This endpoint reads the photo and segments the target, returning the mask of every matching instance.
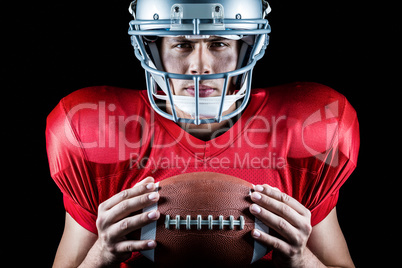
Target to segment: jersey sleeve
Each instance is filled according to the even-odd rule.
[[[47,118],[46,137],[46,143],[48,159],[51,176],[63,194],[64,205],[66,210],[75,220],[78,223],[86,229],[97,234],[96,224],[97,210],[96,202],[97,194],[96,189],[91,180],[91,173],[90,166],[87,160],[84,152],[81,148],[81,143],[76,131],[72,127],[71,122],[62,100],[55,108]]]
[[[304,134],[308,137],[319,139],[322,144],[317,145],[322,149],[314,150],[314,147],[304,143],[304,147],[311,155],[310,160],[314,177],[307,185],[305,201],[312,214],[311,223],[313,226],[322,221],[337,204],[340,188],[345,182],[354,170],[356,166],[360,142],[358,118],[355,111],[345,97],[338,93],[335,95],[332,91],[329,93],[335,96],[329,104],[325,105],[319,116],[313,120],[314,116],[310,117],[313,121],[321,121],[312,125],[311,130],[303,129],[311,134]],[[309,124],[308,119],[304,122]]]

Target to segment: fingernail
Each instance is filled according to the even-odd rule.
[[[261,211],[261,209],[258,205],[254,204],[251,206],[251,210],[256,213],[260,213]]]
[[[252,194],[252,198],[256,200],[260,200],[262,197],[259,193],[255,192],[253,193]]]
[[[150,200],[156,200],[158,195],[156,192],[152,192],[154,193],[150,193],[148,197]]]
[[[154,248],[156,246],[156,242],[155,241],[151,241],[147,243],[147,244],[149,248]]]
[[[259,231],[255,230],[253,232],[253,236],[257,238],[261,236],[261,233]]]
[[[156,219],[157,215],[156,211],[153,211],[149,213],[148,216],[149,219]]]
[[[155,184],[154,183],[150,183],[146,185],[146,187],[148,190],[152,190],[153,189]]]
[[[254,189],[255,191],[262,192],[264,190],[263,186],[259,185],[256,185]]]

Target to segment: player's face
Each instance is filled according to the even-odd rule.
[[[198,75],[222,73],[235,70],[237,66],[238,55],[239,51],[239,41],[227,39],[215,36],[204,39],[187,39],[184,37],[166,37],[162,39],[161,50],[161,57],[165,71],[173,73]],[[199,88],[200,97],[206,97],[221,96],[225,79],[217,79],[215,80],[201,80]],[[191,80],[185,80],[171,79],[171,86],[175,95],[194,96],[194,82]],[[230,82],[227,94],[233,94],[234,90],[234,84]]]

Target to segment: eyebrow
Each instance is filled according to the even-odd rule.
[[[231,40],[221,37],[214,37],[206,39],[188,39],[184,37],[176,37],[178,38],[170,39],[169,38],[169,42],[185,42],[194,43],[198,41],[196,40],[206,40],[206,42],[213,42],[225,40]]]

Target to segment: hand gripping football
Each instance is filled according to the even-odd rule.
[[[235,177],[217,173],[202,172],[178,175],[161,181],[157,188],[161,197],[158,203],[143,210],[147,211],[158,209],[161,215],[159,220],[144,227],[133,234],[138,239],[155,239],[158,245],[155,249],[140,252],[146,257],[158,264],[167,265],[197,265],[204,264],[230,266],[246,266],[259,259],[267,253],[266,247],[254,240],[251,235],[251,230],[255,228],[268,232],[268,228],[248,211],[251,204],[250,194],[252,189],[252,184]]]

